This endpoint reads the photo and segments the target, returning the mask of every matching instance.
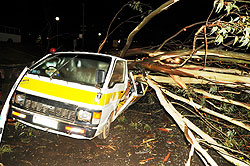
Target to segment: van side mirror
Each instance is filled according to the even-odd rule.
[[[96,83],[99,85],[103,84],[105,80],[105,71],[103,70],[97,70],[96,73]]]

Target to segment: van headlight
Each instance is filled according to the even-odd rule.
[[[84,108],[78,108],[77,111],[77,120],[86,122],[90,122],[91,124],[95,124],[95,125],[99,124],[102,114],[102,111],[98,110],[88,110]]]
[[[78,120],[82,121],[86,121],[90,122],[91,121],[92,113],[84,110],[79,110],[77,114],[78,118]]]
[[[20,106],[24,106],[25,101],[25,97],[26,98],[24,94],[16,94],[15,99],[15,103],[19,104]]]

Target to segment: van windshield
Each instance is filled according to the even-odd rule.
[[[108,69],[111,62],[111,57],[102,56],[98,55],[84,54],[58,54],[52,57],[49,57],[37,65],[32,68],[30,72],[32,74],[63,80],[71,82],[74,82],[82,84],[93,85],[93,86],[97,84],[96,79],[96,74],[98,70],[102,70],[107,74]]]

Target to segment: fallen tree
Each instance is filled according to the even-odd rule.
[[[223,45],[231,49],[234,45],[247,49],[250,45],[250,30],[249,26],[250,20],[248,13],[247,2],[238,0],[233,1],[229,0],[215,0],[213,9],[207,20],[187,26],[168,39],[163,42],[158,49],[144,49],[140,48],[128,50],[135,35],[154,17],[177,2],[170,0],[163,4],[158,8],[147,16],[142,21],[129,35],[126,44],[119,55],[124,58],[135,55],[141,55],[140,60],[135,60],[129,61],[129,69],[141,71],[139,77],[146,82],[154,89],[161,104],[165,110],[175,121],[191,145],[191,149],[189,159],[187,159],[186,165],[190,165],[190,160],[194,150],[201,158],[205,165],[217,165],[217,164],[206,149],[212,149],[216,151],[223,157],[230,162],[236,165],[250,165],[250,149],[249,147],[250,137],[249,133],[250,129],[250,82],[249,76],[250,66],[250,55],[219,49],[207,49],[212,44]],[[194,35],[192,46],[190,50],[176,50],[171,52],[163,50],[165,44],[182,32],[191,27],[202,24]],[[225,12],[215,18],[211,19],[212,13],[220,13],[223,8]],[[203,42],[198,46],[197,41],[201,34]],[[238,2],[244,5],[237,7]],[[200,51],[201,47],[205,50]],[[103,47],[104,43],[102,43],[101,48]],[[210,34],[210,38],[206,37]]]
[[[171,115],[193,147],[199,153],[206,159],[203,160],[211,165],[216,165],[209,155],[203,152],[201,144],[204,145],[204,143],[215,150],[227,160],[237,165],[249,165],[247,162],[249,158],[249,149],[245,148],[248,147],[250,126],[249,115],[250,106],[249,101],[244,100],[240,101],[242,97],[250,96],[249,81],[248,73],[237,69],[228,69],[224,71],[224,69],[207,66],[206,70],[197,66],[188,65],[183,67],[177,68],[162,62],[160,64],[158,60],[152,61],[144,61],[130,62],[130,66],[132,69],[143,70],[147,71],[144,75],[140,75],[141,79],[145,78],[148,83],[155,91],[160,102],[165,109],[167,113]],[[170,58],[174,58],[174,54],[168,52]],[[237,116],[234,114],[246,114],[247,116]],[[214,55],[214,51],[213,53],[208,52],[208,57]],[[191,129],[196,134],[190,134]],[[240,145],[236,142],[241,142],[245,142]],[[165,56],[164,60],[168,59],[166,55]],[[223,62],[223,57],[219,59]],[[232,112],[226,112],[231,109]],[[233,140],[233,143],[227,140]],[[178,58],[182,58],[182,56],[178,56]],[[200,124],[204,122],[204,126]],[[204,54],[199,56],[204,57]]]
[[[196,150],[200,153],[201,153],[205,160],[203,158],[204,163],[208,163],[207,162],[211,165],[217,165],[216,163],[207,152],[206,150],[202,148],[198,142],[198,140],[190,130],[194,131],[197,134],[206,142],[213,148],[219,152],[223,157],[236,165],[248,165],[248,164],[242,161],[236,159],[221,147],[219,145],[214,139],[207,134],[203,132],[200,128],[195,125],[176,110],[174,106],[165,97],[162,92],[162,91],[156,83],[149,79],[147,79],[148,84],[155,90],[158,98],[159,98],[160,102],[165,109],[173,118],[183,132],[187,139]]]

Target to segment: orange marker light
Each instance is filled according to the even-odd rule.
[[[100,119],[101,118],[101,114],[103,113],[100,112],[94,112],[93,114],[93,118],[96,119]]]
[[[26,115],[15,111],[12,111],[12,115],[22,118],[26,118]]]

